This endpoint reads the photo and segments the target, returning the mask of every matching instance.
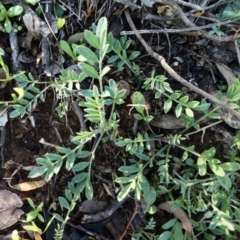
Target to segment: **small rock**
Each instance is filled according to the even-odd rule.
[[[20,146],[30,151],[37,153],[39,152],[42,146],[38,140],[26,137],[23,137],[19,142]]]
[[[128,82],[124,80],[120,80],[117,84],[118,91],[123,89],[127,90],[125,94],[122,98],[122,99],[126,99],[130,93],[130,87]]]

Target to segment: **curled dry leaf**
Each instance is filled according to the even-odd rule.
[[[41,180],[37,181],[25,182],[17,184],[16,184],[12,186],[11,187],[17,190],[22,191],[28,191],[36,189],[41,187],[45,185],[46,181],[44,180]]]
[[[153,120],[149,123],[152,125],[156,127],[157,127],[165,129],[180,129],[185,127],[181,121],[177,118],[175,114],[163,114],[161,115],[155,115]],[[203,115],[201,112],[197,112],[195,113],[194,114],[194,118],[197,120],[203,117]],[[203,123],[209,121],[209,118],[205,117],[200,123]]]
[[[177,208],[173,211],[172,209],[173,205],[167,202],[165,202],[158,205],[158,209],[164,210],[175,215],[176,218],[180,220],[183,228],[184,229],[189,233],[193,232],[192,231],[192,225],[187,215],[183,209],[181,208]]]
[[[162,15],[168,16],[172,16],[175,12],[175,10],[169,5],[164,5],[159,7],[158,8],[158,9],[157,13],[164,14]]]
[[[217,63],[217,62],[215,63],[218,69],[224,77],[226,79],[228,86],[232,85],[233,84],[235,79],[236,79],[236,77],[232,69],[230,69],[227,65],[222,63]]]
[[[184,128],[184,126],[177,117],[173,114],[164,114],[160,116],[155,116],[154,119],[149,123],[152,125],[160,128],[167,129],[177,129]]]
[[[41,236],[38,232],[34,232],[34,239],[37,240],[43,240]]]
[[[19,209],[23,204],[23,203],[17,194],[13,193],[10,191],[5,189],[0,191],[0,230],[2,230],[7,228],[18,222],[20,218],[24,213],[21,209]]]

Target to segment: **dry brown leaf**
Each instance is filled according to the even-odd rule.
[[[0,230],[2,230],[11,226],[17,222],[18,222],[20,218],[24,213],[21,209],[19,209],[23,204],[23,203],[17,194],[10,192],[12,191],[6,190],[1,190],[0,193]]]
[[[199,16],[203,15],[205,11],[204,9],[202,10],[201,10],[194,12],[194,15]]]
[[[19,166],[20,165],[12,160],[8,160],[10,161],[5,162],[3,168],[8,170],[15,167],[15,168]]]
[[[152,125],[160,128],[167,129],[180,129],[185,127],[181,121],[177,118],[175,114],[162,114],[158,115],[155,115],[153,120],[149,123]],[[201,112],[197,112],[194,114],[194,118],[198,120],[199,119],[203,117],[202,113]],[[203,123],[209,121],[209,118],[205,118],[199,123]]]
[[[173,114],[164,114],[160,116],[155,116],[154,119],[149,123],[152,125],[160,128],[167,129],[177,129],[184,128],[184,126],[177,117]]]
[[[34,232],[34,236],[35,240],[42,240],[41,236],[38,232]]]
[[[175,12],[175,11],[171,6],[167,5],[163,5],[163,6],[157,8],[157,10],[158,8],[157,13],[160,13],[166,16],[172,16]]]
[[[44,180],[41,180],[37,181],[25,182],[13,185],[11,187],[17,190],[22,191],[28,191],[36,189],[41,187],[45,185],[46,181]]]
[[[85,40],[84,32],[81,32],[74,34],[72,36],[71,35],[67,41],[69,44],[78,43],[79,43],[81,38],[83,38]]]
[[[192,231],[192,225],[187,215],[183,209],[181,208],[177,208],[173,211],[172,209],[173,205],[167,202],[165,202],[158,205],[158,207],[159,209],[164,210],[175,215],[176,218],[180,220],[183,228],[184,229],[189,233],[193,232]]]
[[[217,63],[217,62],[215,63],[218,69],[224,77],[226,80],[228,84],[228,86],[232,85],[233,84],[235,79],[236,79],[236,77],[233,71],[234,70],[232,70],[226,65],[222,63]]]

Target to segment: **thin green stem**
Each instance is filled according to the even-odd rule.
[[[93,148],[91,152],[92,152],[89,162],[89,166],[88,171],[89,176],[90,176],[92,163],[95,158],[95,153],[98,146],[104,134],[102,131],[99,137],[95,143]]]
[[[0,56],[0,65],[2,66],[4,73],[5,71],[6,77],[6,81],[5,79],[6,82],[10,80],[11,78],[9,72],[9,70],[7,66],[4,62],[1,55]]]
[[[193,123],[188,127],[181,132],[181,134],[185,133],[187,130],[194,126],[194,124],[196,124],[201,123],[204,119],[208,117],[208,115],[217,111],[220,107],[218,106],[216,107],[209,112],[205,115],[204,115],[196,121]]]

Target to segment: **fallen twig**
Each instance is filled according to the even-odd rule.
[[[186,6],[199,11],[202,11],[203,9],[201,6],[194,4],[193,3],[180,0],[174,0],[175,2],[181,5]]]
[[[135,200],[135,208],[131,218],[128,223],[124,231],[119,239],[120,240],[122,240],[125,235],[126,234],[129,227],[137,213],[138,207],[139,206],[137,202]]]
[[[218,26],[224,25],[233,22],[232,20],[227,20],[229,21],[214,23],[202,26],[197,26],[185,28],[173,29],[161,29],[145,30],[127,31],[123,31],[122,30],[121,35],[131,35],[136,34],[136,32],[140,34],[158,33],[178,33],[185,32],[196,31],[213,27]],[[150,19],[149,17],[148,19]]]
[[[205,130],[211,127],[223,122],[223,120],[219,120],[219,121],[213,123],[206,126],[202,127],[199,129],[195,131],[185,134],[184,135],[188,140],[189,138],[189,136],[193,134],[197,133],[201,131],[203,132],[202,136],[201,141],[203,144],[203,139],[205,132]]]
[[[179,82],[183,85],[187,87],[191,90],[199,94],[208,99],[212,102],[226,109],[239,119],[240,119],[240,113],[235,110],[231,108],[225,103],[215,98],[215,97],[208,93],[200,89],[187,81],[183,78],[176,72],[166,63],[165,58],[153,51],[152,49],[141,36],[140,34],[136,32],[136,35],[138,39],[142,44],[145,48],[148,53],[154,58],[159,61],[163,68],[173,77]],[[128,22],[130,26],[133,31],[136,31],[136,28],[133,22],[128,9],[125,9],[125,14]]]

